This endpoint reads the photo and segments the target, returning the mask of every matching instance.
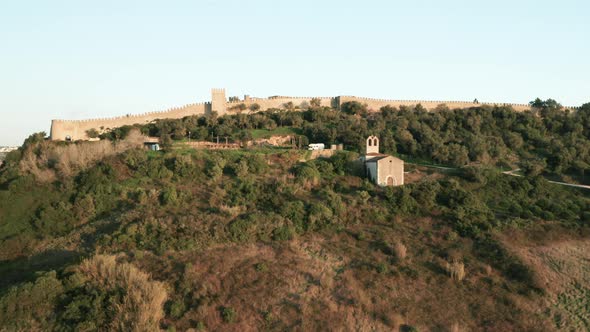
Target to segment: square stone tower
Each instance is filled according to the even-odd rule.
[[[216,112],[220,116],[226,113],[227,109],[227,103],[225,93],[225,89],[217,89],[213,88],[211,91],[211,111]]]

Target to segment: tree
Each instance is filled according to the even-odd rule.
[[[351,102],[346,102],[341,105],[341,111],[347,114],[355,115],[358,114],[365,114],[367,111],[367,105],[361,104],[360,102],[356,101],[349,101]]]
[[[291,101],[288,102],[283,105],[285,109],[290,110],[294,110],[295,108],[294,103]]]
[[[93,128],[86,130],[86,133],[89,138],[97,138],[99,136],[99,132],[94,128]]]
[[[547,165],[546,161],[543,159],[529,159],[527,160],[526,160],[521,163],[521,167],[525,175],[533,177],[537,176],[542,174]]]
[[[321,99],[319,98],[312,98],[310,101],[310,103],[311,107],[316,108],[320,107],[321,105]]]
[[[260,105],[256,103],[252,103],[254,104],[251,104],[249,108],[252,112],[256,112],[260,110]]]

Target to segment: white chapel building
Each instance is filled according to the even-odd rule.
[[[379,153],[379,139],[375,136],[369,136],[366,141],[366,153],[362,158],[365,165],[366,174],[371,181],[380,186],[398,186],[404,184],[404,161],[390,155]]]

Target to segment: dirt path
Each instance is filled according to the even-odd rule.
[[[574,184],[562,182],[548,180],[548,182],[555,184],[573,187],[578,188],[586,189],[590,189],[590,185],[586,185]],[[522,175],[514,173],[520,171],[520,169],[515,169],[513,170],[502,172],[502,173],[507,175],[520,177]]]

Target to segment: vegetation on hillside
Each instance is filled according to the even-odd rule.
[[[574,112],[565,110],[553,100],[542,101],[538,99],[531,103],[532,111],[515,113],[510,107],[496,107],[488,106],[451,110],[442,105],[432,112],[428,112],[418,104],[414,107],[384,107],[378,112],[367,112],[366,107],[358,102],[349,102],[342,105],[342,111],[337,111],[326,107],[314,106],[300,111],[272,109],[250,115],[200,116],[164,120],[141,127],[142,132],[154,136],[160,136],[165,145],[186,138],[189,132],[191,139],[212,140],[217,137],[229,137],[235,141],[243,141],[264,136],[264,130],[271,134],[279,128],[290,127],[277,132],[302,135],[310,142],[343,143],[347,150],[361,152],[364,147],[366,137],[372,134],[380,137],[382,152],[401,155],[407,158],[460,167],[472,163],[522,169],[525,173],[533,176],[545,173],[560,176],[569,176],[583,182],[588,180],[585,173],[590,167],[590,102]],[[123,127],[103,136],[117,138],[124,137],[131,127]]]
[[[250,149],[219,151],[171,149],[161,152],[147,151],[123,139],[133,130],[128,126],[108,134],[113,142],[61,143],[43,141],[43,135],[32,135],[18,151],[10,153],[0,175],[0,329],[15,330],[199,330],[273,330],[406,329],[532,330],[561,328],[569,321],[585,324],[572,318],[572,304],[584,303],[585,284],[554,305],[547,305],[554,293],[534,269],[512,249],[520,244],[548,244],[556,237],[585,239],[590,225],[590,195],[585,191],[549,184],[540,173],[582,175],[587,166],[562,153],[566,149],[588,163],[590,106],[569,115],[548,104],[534,113],[516,113],[504,108],[479,108],[428,113],[420,109],[385,109],[369,115],[362,105],[346,105],[341,112],[315,106],[303,112],[271,111],[256,114],[162,120],[139,128],[142,132],[161,137],[163,142],[184,139],[190,130],[191,139],[209,139],[217,135],[246,140],[253,130],[283,129],[290,134],[303,135],[313,142],[344,143],[347,149],[330,158],[301,162],[303,152],[295,149]],[[383,151],[417,159],[460,166],[456,171],[436,172],[423,168],[410,168],[413,181],[402,187],[380,188],[367,181],[357,160],[367,134],[379,134]],[[501,173],[498,166],[522,166],[528,176],[515,178]],[[63,152],[72,149],[95,156],[78,160]],[[98,145],[111,147],[96,151]]]

